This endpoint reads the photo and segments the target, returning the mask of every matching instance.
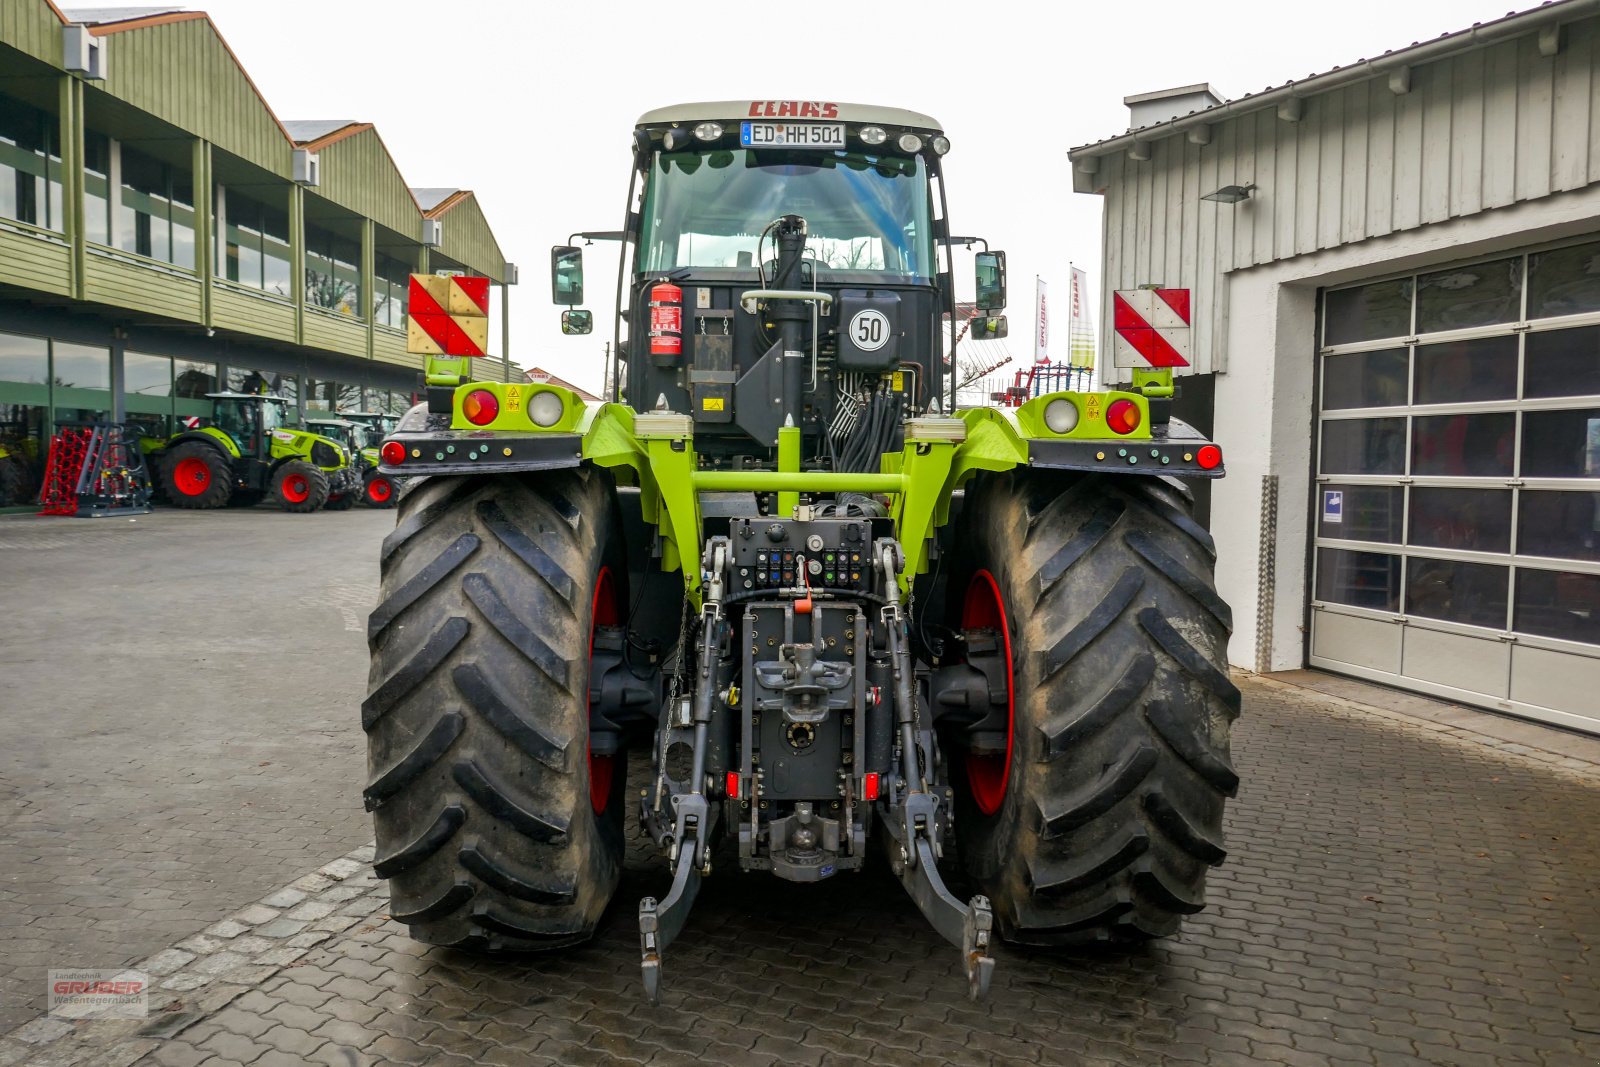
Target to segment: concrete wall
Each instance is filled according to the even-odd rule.
[[[1233,664],[1259,670],[1282,670],[1304,666],[1308,595],[1308,552],[1312,481],[1316,303],[1319,288],[1430,267],[1578,235],[1600,234],[1600,186],[1589,187],[1276,262],[1229,271],[1219,278],[1218,331],[1229,354],[1228,369],[1216,378],[1215,438],[1224,448],[1229,473],[1214,488],[1211,528],[1219,547],[1218,585],[1234,609],[1235,629],[1228,656]],[[1263,479],[1271,474],[1278,478],[1276,531],[1263,539]]]

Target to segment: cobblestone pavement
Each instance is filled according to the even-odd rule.
[[[377,546],[393,522],[393,512],[286,514],[262,507],[199,513],[162,509],[136,520],[0,518],[0,911],[0,1033],[43,1011],[47,968],[118,966],[171,944],[281,884],[370,838],[370,824],[358,800],[366,759],[354,716],[366,683],[364,616],[375,596]]]
[[[1284,686],[1249,680],[1234,753],[1245,784],[1228,817],[1229,862],[1212,876],[1209,909],[1189,920],[1181,937],[1127,952],[1066,954],[1000,949],[993,993],[984,1003],[966,1001],[954,950],[931,933],[884,869],[807,888],[736,873],[709,880],[684,936],[669,950],[662,1006],[641,1003],[632,912],[638,896],[663,890],[664,877],[636,848],[615,907],[594,944],[554,958],[488,959],[414,944],[384,913],[383,890],[355,854],[146,965],[164,982],[152,1004],[172,1000],[149,1024],[76,1024],[41,1019],[0,1045],[0,1062],[169,1065],[714,1063],[1413,1064],[1591,1065],[1600,1061],[1600,982],[1594,945],[1600,937],[1600,771],[1579,772]]]
[[[0,828],[0,951],[8,1017],[29,1022],[0,1038],[0,1065],[765,1063],[1600,1064],[1600,766],[1575,767],[1551,733],[1552,753],[1514,747],[1272,681],[1247,679],[1234,759],[1245,784],[1229,809],[1227,864],[1211,876],[1207,910],[1189,920],[1180,938],[1114,954],[1026,952],[1002,946],[990,999],[967,1002],[955,952],[928,928],[882,866],[810,888],[729,872],[711,878],[683,935],[667,952],[663,1005],[648,1008],[640,997],[633,915],[638,897],[665,889],[662,869],[638,848],[597,941],[563,956],[489,959],[414,944],[385,914],[386,899],[368,866],[358,730],[353,726],[365,662],[330,583],[369,582],[372,545],[388,518],[328,515],[305,559],[264,553],[280,583],[228,563],[227,546],[258,535],[233,516],[171,516],[197,525],[170,543],[148,536],[136,570],[124,576],[80,557],[45,558],[22,574],[28,620],[18,644],[0,645],[8,692],[22,684],[30,702],[0,718],[0,781],[22,815]],[[144,1022],[75,1023],[37,1015],[42,975],[16,965],[18,945],[37,945],[50,966],[138,965],[153,976],[152,1017]],[[62,585],[61,568],[94,587],[108,662],[161,706],[106,697],[75,667],[55,681],[30,679],[73,617],[47,602]],[[179,598],[211,597],[231,577],[250,590],[232,614],[180,626],[172,599],[153,583],[195,572]],[[150,632],[194,653],[141,663]],[[242,685],[234,665],[241,659],[281,667]],[[207,678],[165,689],[175,662]],[[75,711],[52,687],[98,702]]]

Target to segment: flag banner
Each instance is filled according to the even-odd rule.
[[[1050,361],[1049,344],[1049,324],[1047,294],[1047,283],[1041,278],[1036,278],[1037,287],[1036,302],[1035,361],[1040,363]]]
[[[1092,311],[1088,302],[1087,276],[1085,271],[1074,267],[1071,271],[1071,295],[1069,329],[1069,364],[1077,368],[1092,369],[1095,364],[1095,353],[1096,341]]]

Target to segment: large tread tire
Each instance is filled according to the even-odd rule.
[[[164,459],[162,465],[162,485],[169,502],[176,507],[190,509],[220,508],[227,504],[232,494],[233,476],[230,463],[218,448],[194,440],[178,445]]]
[[[956,829],[966,870],[991,897],[1005,938],[1039,946],[1134,941],[1176,933],[1183,916],[1203,908],[1206,871],[1223,861],[1223,798],[1234,795],[1239,781],[1229,758],[1229,727],[1240,711],[1240,693],[1228,676],[1226,650],[1232,614],[1214,590],[1212,537],[1190,517],[1191,498],[1182,484],[1167,478],[1017,471],[980,478],[967,493],[961,532],[971,565],[950,593],[959,611],[974,575],[987,570],[998,592],[1012,647],[1014,709],[1008,767],[997,809],[986,815],[959,766]]]
[[[284,511],[295,513],[308,513],[316,511],[328,502],[330,488],[327,473],[305,460],[290,460],[276,469],[272,482],[272,495]]]
[[[624,845],[624,761],[588,760],[588,660],[594,619],[611,623],[626,604],[627,569],[613,483],[605,473],[587,468],[537,474],[427,479],[406,495],[382,550],[380,603],[368,622],[373,668],[361,718],[368,735],[370,782],[364,794],[376,822],[376,873],[389,880],[393,915],[422,943],[508,951],[557,949],[590,939],[620,880]]]

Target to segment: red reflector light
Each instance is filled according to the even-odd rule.
[[[1220,465],[1222,460],[1222,453],[1218,446],[1208,444],[1200,448],[1196,456],[1199,467],[1208,470],[1214,469]]]
[[[864,775],[863,790],[863,796],[866,801],[875,801],[879,798],[880,782],[879,772],[869,772]]]
[[[468,393],[463,401],[462,410],[467,420],[476,425],[484,425],[493,422],[498,415],[499,403],[495,394],[487,390],[478,389]]]
[[[1109,428],[1119,434],[1128,434],[1137,430],[1141,422],[1141,411],[1134,401],[1124,398],[1113,401],[1106,409],[1105,420]]]
[[[735,799],[739,799],[739,776],[737,772],[729,771],[726,776],[726,795],[730,798]]]
[[[397,441],[390,441],[383,444],[380,451],[381,457],[385,464],[394,465],[402,464],[406,456],[405,446]]]

